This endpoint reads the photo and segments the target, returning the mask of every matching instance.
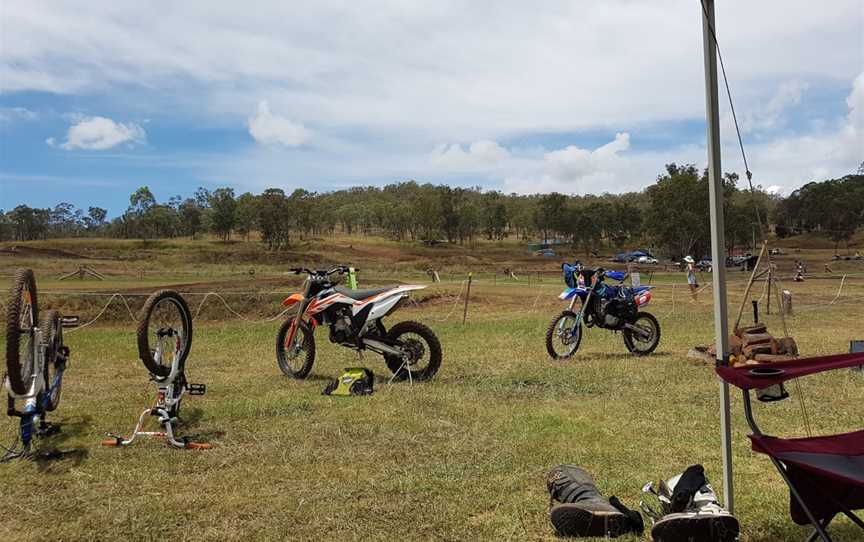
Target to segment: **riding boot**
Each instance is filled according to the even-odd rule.
[[[648,514],[657,519],[652,529],[652,538],[658,542],[732,542],[737,539],[739,532],[739,524],[736,518],[727,511],[719,504],[715,493],[704,474],[702,465],[692,465],[683,473],[661,483],[659,492],[654,493],[660,504],[660,514]],[[643,509],[647,510],[643,500]],[[645,486],[649,491],[651,486]]]
[[[616,537],[629,532],[641,533],[644,527],[640,513],[628,509],[615,497],[608,499],[604,497],[597,488],[591,475],[583,469],[572,465],[560,465],[551,471],[547,479],[547,488],[550,493],[550,519],[558,534],[562,536]]]

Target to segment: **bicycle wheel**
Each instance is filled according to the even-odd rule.
[[[61,318],[59,312],[55,310],[47,310],[40,319],[40,329],[43,335],[43,341],[47,346],[43,369],[44,385],[44,393],[49,394],[45,403],[47,411],[54,411],[59,405],[62,388],[62,380],[59,380],[54,388],[51,387],[53,383],[52,376],[57,363],[57,358],[61,353],[61,349],[63,345]]]
[[[191,349],[192,337],[192,317],[185,300],[176,292],[169,290],[162,290],[154,293],[147,299],[140,313],[137,334],[137,341],[140,359],[149,371],[158,378],[168,377],[174,363],[178,363],[178,371],[183,372],[185,361]]]
[[[35,329],[38,318],[38,308],[36,284],[32,270],[26,269],[19,269],[15,274],[7,305],[6,320],[7,331],[6,340],[6,358],[7,374],[11,390],[16,394],[23,395],[29,391],[35,363],[34,355]]]

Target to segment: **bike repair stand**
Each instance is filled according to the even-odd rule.
[[[172,447],[188,449],[211,449],[211,445],[207,443],[194,442],[188,437],[176,438],[173,425],[178,421],[179,406],[185,392],[191,395],[205,395],[207,386],[203,384],[190,384],[186,382],[185,374],[178,370],[179,351],[175,356],[169,376],[161,379],[151,374],[151,380],[157,385],[158,391],[154,406],[144,410],[139,417],[138,422],[132,434],[128,439],[112,433],[107,434],[110,438],[102,441],[102,446],[115,446],[119,447],[129,445],[139,436],[162,438]],[[158,417],[158,421],[163,431],[142,431],[147,415]]]
[[[35,398],[28,399],[22,412],[14,409],[14,399],[10,394],[8,401],[7,414],[11,417],[20,417],[20,431],[19,436],[22,446],[20,452],[13,449],[6,449],[6,453],[0,458],[0,464],[22,457],[27,457],[31,455],[30,447],[34,437],[43,438],[60,432],[60,425],[50,423],[45,420],[44,411],[42,415],[39,414]]]

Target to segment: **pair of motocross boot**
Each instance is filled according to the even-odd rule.
[[[738,538],[739,526],[737,520],[719,505],[716,496],[704,476],[704,471],[700,465],[693,465],[681,474],[659,484],[656,491],[653,483],[646,484],[641,507],[653,522],[652,538],[659,542],[733,542]],[[547,479],[547,488],[550,493],[550,519],[557,533],[562,536],[589,537],[615,537],[630,533],[641,535],[644,529],[643,521],[639,512],[628,509],[614,496],[607,499],[597,488],[590,474],[575,465],[560,465],[551,471]]]

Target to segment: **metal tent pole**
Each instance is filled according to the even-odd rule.
[[[704,8],[702,15],[703,31],[707,134],[708,164],[711,231],[711,251],[713,263],[714,323],[716,346],[716,364],[727,364],[729,356],[727,304],[725,274],[725,245],[723,203],[723,181],[721,173],[721,156],[719,130],[719,112],[716,45],[715,40],[714,0],[702,0]],[[721,439],[723,466],[723,494],[726,508],[732,514],[734,507],[731,448],[731,431],[728,383],[720,381],[720,409]]]

